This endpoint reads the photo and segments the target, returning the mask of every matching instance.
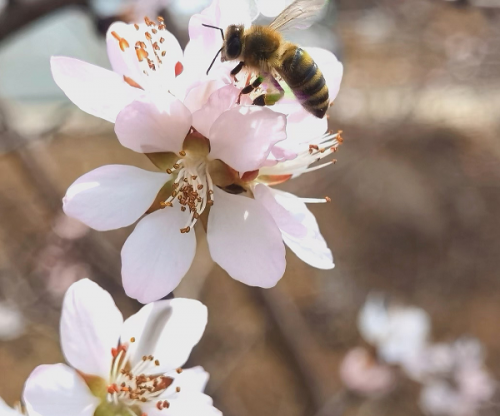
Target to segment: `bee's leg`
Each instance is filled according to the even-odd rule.
[[[241,95],[249,94],[250,93],[260,86],[264,80],[264,76],[258,76],[253,82],[242,89],[239,95],[237,102],[239,105],[240,101]]]
[[[271,93],[262,94],[254,99],[253,104],[258,106],[273,105],[278,101],[284,96],[285,92],[277,80],[271,75],[268,77],[276,91]]]
[[[244,66],[244,62],[242,61],[231,71],[230,75],[234,77],[235,81],[239,81],[236,78],[236,76],[241,70]]]

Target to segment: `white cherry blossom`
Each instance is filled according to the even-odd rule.
[[[24,399],[28,411],[31,415],[44,416],[90,416],[94,415],[133,416],[163,416],[220,415],[219,411],[213,407],[211,398],[202,393],[209,376],[200,366],[184,370],[180,368],[186,361],[192,349],[200,339],[207,323],[207,311],[205,306],[196,300],[178,299],[159,301],[145,306],[137,313],[124,321],[108,292],[89,280],[85,279],[71,285],[64,299],[61,321],[61,342],[63,352],[69,364],[41,365],[33,371],[25,384]]]

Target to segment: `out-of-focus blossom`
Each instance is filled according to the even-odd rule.
[[[392,364],[401,364],[410,359],[420,351],[426,344],[431,328],[430,319],[426,312],[420,308],[391,305],[387,305],[383,296],[378,294],[372,294],[368,298],[358,317],[358,327],[363,337],[367,342],[376,347],[381,359]]]
[[[63,239],[70,240],[75,240],[81,238],[87,234],[89,230],[89,227],[81,222],[73,218],[67,216],[62,214],[57,217],[53,227],[53,230],[56,235]]]
[[[365,349],[360,346],[349,351],[344,358],[340,367],[340,375],[342,380],[346,387],[352,391],[365,396],[378,397],[386,395],[394,389],[396,377],[393,370],[388,366],[379,362]]]
[[[13,304],[7,301],[2,301],[0,304],[0,340],[5,341],[12,340],[17,338],[21,336],[25,331],[26,323],[23,315],[19,308]]]
[[[207,308],[198,301],[183,299],[167,300],[149,304],[125,321],[108,293],[92,282],[86,279],[73,284],[65,296],[61,320],[61,341],[63,353],[71,367],[64,364],[38,366],[29,377],[25,385],[24,398],[28,412],[40,416],[65,416],[70,415],[91,416],[95,414],[136,414],[154,416],[164,414],[175,416],[208,415],[220,415],[219,411],[213,407],[211,398],[202,393],[209,376],[200,366],[185,370],[180,369],[203,334],[207,319]]]
[[[470,338],[463,338],[451,343],[441,343],[425,347],[404,364],[404,369],[410,378],[423,383],[420,400],[421,409],[428,414],[438,416],[475,416],[481,408],[491,400],[496,390],[496,383],[484,367],[485,354],[482,346],[478,340]]]

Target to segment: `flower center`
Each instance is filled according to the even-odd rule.
[[[144,38],[137,40],[134,46],[139,66],[144,74],[148,75],[152,72],[159,71],[163,63],[163,58],[165,58],[167,51],[164,46],[166,40],[162,33],[166,31],[166,26],[162,17],[160,16],[157,23],[147,17],[144,18],[148,30],[144,31]],[[120,36],[116,31],[110,32],[118,42],[120,48],[123,52],[130,47],[129,41],[124,37]],[[176,77],[182,72],[183,68],[181,62],[177,62],[174,69]],[[135,29],[139,32],[142,27],[135,23]]]
[[[207,140],[198,133],[192,133],[185,139],[184,150],[179,152],[179,160],[175,163],[171,169],[166,169],[167,173],[176,175],[176,178],[172,185],[172,193],[166,200],[160,203],[160,208],[172,207],[175,199],[179,202],[181,211],[185,211],[189,210],[190,216],[185,226],[179,230],[182,234],[190,231],[196,223],[207,206],[211,206],[213,203],[214,184],[209,171],[209,160],[207,159],[209,146]]]
[[[120,346],[116,349],[112,349],[113,361],[106,398],[107,403],[113,405],[118,409],[124,410],[131,416],[148,416],[140,411],[140,407],[146,403],[151,402],[156,402],[156,406],[158,410],[169,408],[170,404],[167,400],[160,398],[173,383],[174,379],[161,374],[154,374],[161,363],[152,356],[144,356],[132,369],[130,365],[129,347],[125,344]],[[176,387],[175,392],[180,393],[180,387]],[[136,338],[131,338],[130,342],[134,343]],[[181,373],[183,369],[177,369],[177,373]]]

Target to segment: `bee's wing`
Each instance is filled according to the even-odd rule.
[[[270,25],[270,28],[282,31],[287,29],[296,28],[304,29],[310,26],[326,4],[327,0],[296,0],[280,13]]]

